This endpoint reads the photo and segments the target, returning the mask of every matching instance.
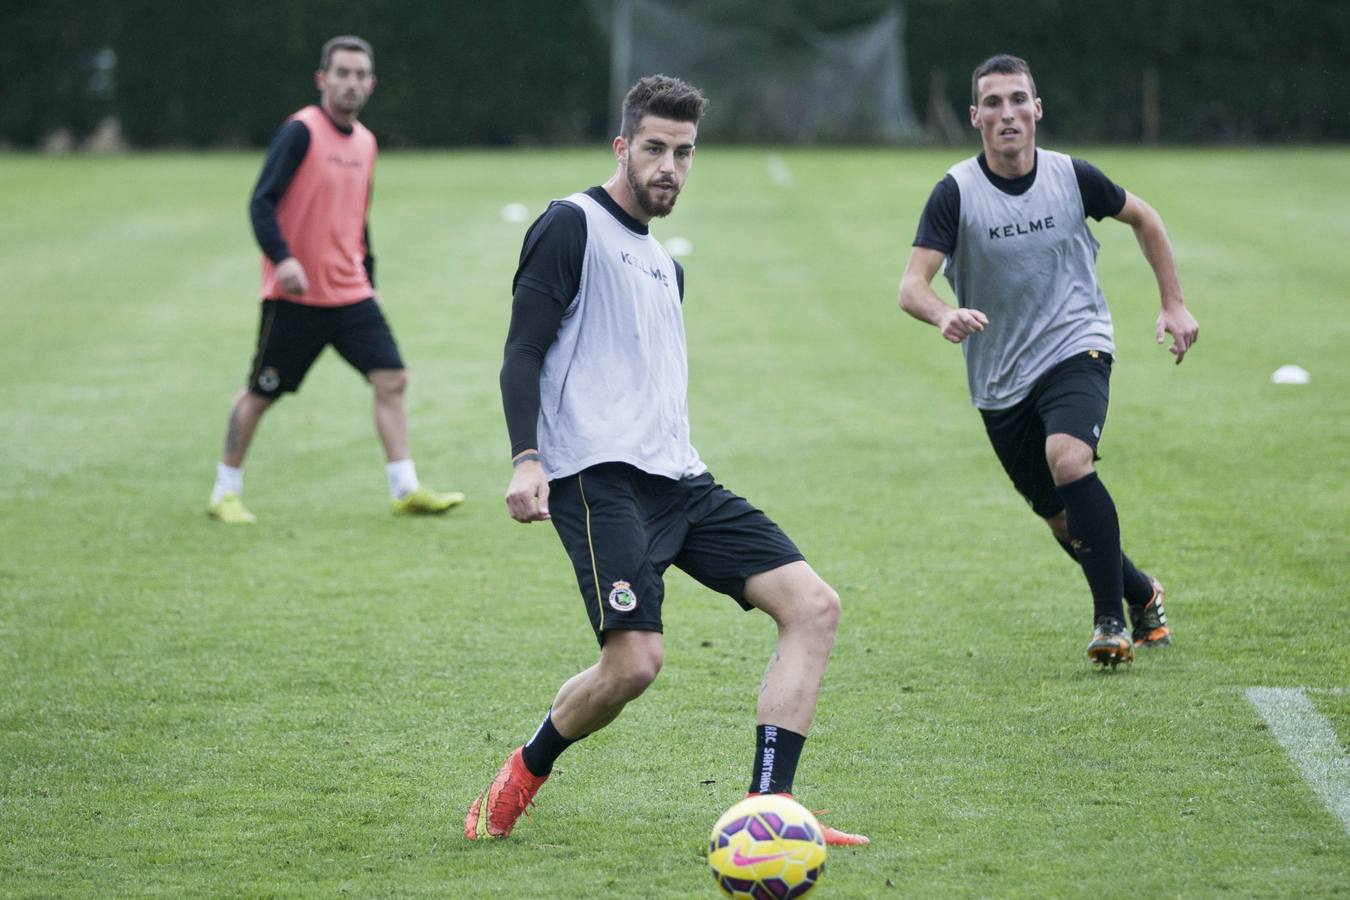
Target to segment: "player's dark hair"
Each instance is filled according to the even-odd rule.
[[[332,55],[335,51],[342,50],[357,51],[365,53],[369,58],[373,68],[373,50],[368,42],[354,35],[340,35],[329,40],[322,46],[319,70],[326,72],[331,64]]]
[[[997,74],[1023,74],[1027,77],[1031,90],[1032,97],[1036,96],[1035,84],[1028,64],[1024,59],[1008,54],[998,54],[987,59],[975,68],[971,78],[972,105],[979,106],[978,80],[986,75]]]
[[[645,115],[652,115],[681,122],[691,122],[697,126],[709,102],[698,89],[676,78],[658,74],[641,78],[629,91],[623,100],[621,134],[627,140],[631,140]]]

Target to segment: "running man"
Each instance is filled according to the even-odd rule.
[[[1114,348],[1111,318],[1094,269],[1098,246],[1085,220],[1112,217],[1131,226],[1157,281],[1162,306],[1155,329],[1158,343],[1172,335],[1171,351],[1178,365],[1197,339],[1198,325],[1185,306],[1168,235],[1159,213],[1086,162],[1035,146],[1036,126],[1044,111],[1026,61],[1002,54],[982,62],[973,72],[970,123],[981,133],[983,153],[953,166],[929,196],[899,289],[900,307],[912,316],[936,326],[945,340],[963,345],[972,400],[981,413],[990,440],[1012,483],[1084,572],[1093,598],[1094,628],[1087,656],[1102,667],[1133,661],[1133,648],[1170,644],[1161,583],[1143,572],[1122,552],[1117,510],[1095,469],[1096,451],[1106,419]],[[930,283],[941,267],[960,302],[955,309],[937,296]],[[1133,634],[1124,625],[1124,605],[1128,605]]]

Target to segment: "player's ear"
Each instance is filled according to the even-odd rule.
[[[317,89],[322,92],[324,88],[325,71],[321,69],[315,71],[315,84]]]
[[[621,135],[615,137],[612,144],[613,150],[617,160],[622,164],[626,164],[628,152],[628,144],[625,138]]]
[[[978,107],[973,105],[969,107],[970,125],[979,130],[978,113]]]
[[[1041,100],[1038,96],[1034,101],[1034,117],[1036,121],[1040,121],[1043,116],[1043,108]]]

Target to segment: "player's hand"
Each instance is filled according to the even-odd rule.
[[[307,291],[308,283],[305,271],[299,260],[293,257],[288,257],[277,264],[275,269],[277,281],[284,291],[290,294],[301,295]]]
[[[950,342],[958,344],[971,334],[981,331],[988,323],[987,317],[979,310],[963,308],[952,308],[949,312],[944,314],[939,324],[941,335]]]
[[[1156,343],[1163,344],[1166,334],[1172,334],[1173,342],[1169,350],[1175,357],[1176,364],[1180,364],[1186,353],[1198,340],[1198,323],[1183,305],[1177,304],[1170,307],[1165,307],[1158,317],[1156,325]]]
[[[515,466],[505,499],[511,517],[518,522],[527,523],[550,519],[550,514],[548,509],[549,483],[541,464],[536,460],[526,460]]]

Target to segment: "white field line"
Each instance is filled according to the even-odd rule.
[[[1326,718],[1318,713],[1301,688],[1281,688],[1253,687],[1246,690],[1246,697],[1258,710],[1274,734],[1325,806],[1336,815],[1350,833],[1350,757],[1343,751],[1337,735]]]

